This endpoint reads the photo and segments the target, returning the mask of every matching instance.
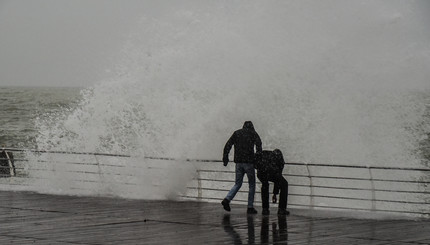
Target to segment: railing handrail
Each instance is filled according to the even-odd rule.
[[[323,167],[329,167],[352,168],[370,169],[393,170],[420,171],[426,171],[430,172],[430,168],[394,167],[382,166],[360,165],[331,164],[309,163],[287,162],[286,161],[286,165],[306,166]],[[124,157],[132,157],[131,155],[123,154],[102,153],[86,152],[67,151],[45,150],[28,149],[18,148],[1,148],[8,151],[23,152],[42,153],[61,154],[90,155],[97,156],[101,156]],[[143,156],[143,158],[147,159],[160,160],[181,161],[194,162],[212,162],[221,163],[223,160],[207,159],[179,158],[171,157]]]
[[[369,166],[361,165],[352,165],[332,164],[326,164],[306,163],[287,163],[285,164],[292,165],[303,165],[312,166],[331,167],[335,167],[350,168],[375,169],[394,170],[398,170],[417,171],[430,171],[430,168],[419,168],[399,167],[395,167],[379,166],[375,166],[367,165]]]
[[[397,213],[421,214],[429,218],[430,214],[427,208],[403,209],[396,204],[419,205],[423,207],[427,204],[425,197],[408,200],[400,200],[396,197],[385,197],[387,192],[402,195],[406,194],[429,195],[427,187],[428,179],[416,178],[412,176],[405,178],[395,179],[401,172],[396,170],[411,171],[420,171],[427,176],[430,170],[428,167],[396,167],[361,165],[328,164],[288,162],[284,164],[290,165],[291,174],[288,169],[284,176],[289,176],[309,178],[309,182],[291,183],[291,186],[303,188],[309,187],[309,193],[290,193],[291,196],[296,197],[298,201],[291,205],[323,208],[358,209],[354,207],[344,207],[338,204],[336,200],[363,201],[358,207],[363,210]],[[67,151],[8,148],[0,148],[12,152],[30,152],[38,154],[57,154],[86,155],[85,160],[78,157],[55,159],[33,159],[22,154],[15,158],[15,162],[35,161],[37,163],[46,163],[50,166],[55,166],[55,163],[85,165],[92,166],[88,168],[45,168],[43,164],[30,165],[32,170],[36,171],[36,175],[30,177],[39,180],[47,177],[37,175],[40,171],[65,171],[72,176],[70,180],[79,182],[104,183],[106,176],[113,176],[116,184],[132,186],[136,184],[127,180],[135,176],[134,171],[128,172],[117,171],[111,167],[125,167],[121,164],[111,163],[106,157],[106,162],[102,159],[98,159],[98,156],[125,158],[133,158],[133,155],[121,154]],[[221,176],[225,173],[235,173],[231,168],[223,168],[210,163],[221,163],[221,160],[148,156],[136,157],[137,159],[164,160],[167,164],[177,162],[194,162],[209,163],[196,170],[198,176],[192,180],[197,181],[196,186],[186,187],[193,191],[197,190],[196,194],[185,194],[184,198],[195,198],[199,200],[209,200],[212,196],[205,195],[206,191],[226,191],[225,186],[217,182],[233,182],[233,180],[226,180]],[[347,187],[340,185],[336,182],[330,183],[321,182],[321,179],[330,179],[370,181],[371,185]],[[398,190],[393,190],[384,183],[380,186],[381,182],[394,182],[402,184],[407,184],[411,183],[420,185],[407,186]],[[21,170],[16,178],[17,182],[11,181],[9,185],[17,185],[21,183],[19,178],[27,178],[26,173],[30,168],[19,167],[15,169]],[[349,196],[348,190],[371,192],[371,196]],[[388,179],[381,178],[378,172],[391,171]],[[322,189],[341,190],[343,192],[333,194],[333,192],[321,193]],[[155,167],[160,162],[154,161],[156,164],[145,169],[164,169]],[[90,179],[81,178],[83,173],[92,175]],[[117,176],[125,176],[124,181],[117,181]],[[140,168],[140,165],[130,164],[130,168]],[[340,168],[336,173],[331,173],[332,168]],[[371,207],[367,208],[364,203],[371,202]],[[323,204],[328,198],[330,205]],[[424,186],[426,190],[415,189]],[[94,174],[102,177],[94,179]],[[220,176],[211,174],[220,172]],[[310,199],[300,199],[306,196]],[[211,175],[205,175],[206,171]],[[390,205],[397,205],[395,208]],[[350,172],[355,172],[351,176]],[[90,160],[94,157],[95,161]],[[97,166],[96,170],[93,166]]]
[[[61,154],[67,154],[86,155],[97,155],[106,156],[125,157],[132,157],[129,155],[121,154],[101,153],[86,152],[66,151],[46,150],[27,149],[21,148],[8,148],[4,147],[6,148],[0,148],[3,150],[17,152],[23,152],[42,153]]]

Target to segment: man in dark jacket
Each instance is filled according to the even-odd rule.
[[[13,156],[12,152],[8,152],[3,148],[1,152],[0,153],[0,177],[7,177],[14,176],[15,174],[15,169]]]
[[[229,159],[229,152],[234,144],[234,162],[236,163],[235,170],[235,184],[221,203],[226,211],[231,211],[229,204],[241,187],[243,182],[243,178],[246,173],[249,185],[248,202],[248,206],[247,213],[252,214],[258,213],[253,206],[255,191],[255,171],[254,166],[255,158],[254,145],[258,154],[262,149],[262,142],[251,121],[246,121],[244,124],[242,129],[235,131],[225,145],[223,155],[223,160],[224,166],[227,166]]]
[[[257,161],[255,166],[257,170],[257,176],[262,183],[261,192],[261,196],[263,209],[262,214],[266,215],[270,214],[269,207],[269,181],[274,182],[273,196],[272,200],[275,204],[277,200],[276,196],[279,192],[280,188],[280,200],[278,208],[278,215],[288,215],[289,211],[286,210],[288,194],[288,183],[282,174],[285,162],[282,153],[278,148],[273,151],[269,151],[265,150],[261,152],[261,154],[257,155]]]

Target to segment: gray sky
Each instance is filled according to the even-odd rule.
[[[147,10],[153,11],[152,7],[147,6],[149,2],[130,0],[125,1],[77,0],[0,0],[0,86],[8,85],[27,86],[86,86],[99,80],[106,76],[105,71],[119,52],[131,28]]]
[[[193,8],[197,5],[203,5],[210,9],[215,1],[199,1],[123,0],[0,0],[0,86],[87,86],[109,77],[109,69],[115,66],[125,43],[137,28],[147,28],[138,22],[143,17],[154,17],[171,14],[164,9]],[[407,22],[408,26],[394,25],[395,29],[393,33],[400,33],[398,38],[392,39],[381,39],[380,43],[386,46],[395,45],[417,47],[423,46],[419,62],[410,62],[413,67],[406,69],[416,76],[421,76],[420,83],[427,83],[427,74],[428,46],[429,33],[427,25],[430,21],[428,13],[430,9],[430,1],[424,0],[415,2],[399,0],[377,1],[378,5],[394,5],[400,8],[408,3],[415,4],[412,10],[415,18]],[[329,5],[337,0],[328,0],[318,7],[321,1],[303,1],[304,13],[313,14],[312,10]],[[350,3],[345,5],[345,1],[338,1],[342,6],[335,10],[327,9],[318,15],[328,19],[333,15],[344,10]],[[365,64],[372,56],[361,57],[359,51],[350,55]],[[228,6],[235,5],[227,1],[219,1],[220,5],[224,6],[221,11],[229,11]],[[369,4],[374,5],[374,1],[364,0],[353,4]],[[343,31],[337,31],[334,35],[348,35],[348,28]],[[323,26],[324,31],[334,31],[332,25]],[[268,2],[269,6],[283,3],[283,1]],[[358,25],[353,33],[360,33],[361,29]],[[279,13],[279,17],[288,20],[284,13]],[[353,49],[366,45],[358,42]],[[299,26],[298,33],[303,32],[305,26]],[[398,10],[403,14],[409,11],[402,8]],[[392,19],[393,23],[398,20],[389,15],[387,19]],[[377,32],[372,38],[376,43],[378,36]],[[376,13],[384,18],[385,11]],[[354,9],[350,9],[348,13],[354,14]],[[363,73],[369,73],[366,66]],[[369,9],[369,11],[379,11],[379,9]],[[342,21],[338,21],[338,27],[342,25]],[[287,31],[285,38],[291,37]],[[291,1],[297,5],[300,1]],[[238,13],[242,14],[242,9],[238,9]],[[393,26],[387,22],[387,27]],[[298,21],[289,23],[294,25]],[[312,19],[307,17],[308,21]]]

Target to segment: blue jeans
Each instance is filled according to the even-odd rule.
[[[253,206],[255,191],[255,172],[253,164],[249,163],[236,163],[235,172],[235,184],[231,189],[225,198],[229,200],[229,201],[233,200],[233,199],[241,187],[243,182],[243,178],[246,173],[247,176],[249,185],[248,202],[248,208],[252,208]]]

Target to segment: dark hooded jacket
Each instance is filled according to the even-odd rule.
[[[224,148],[223,157],[224,162],[228,161],[228,156],[231,149],[234,144],[234,163],[255,163],[255,158],[254,145],[256,148],[256,152],[258,153],[262,151],[262,143],[260,138],[258,134],[255,130],[251,121],[246,121],[243,126],[243,128],[236,131],[233,134],[227,142]]]
[[[267,174],[270,176],[274,176],[278,174],[282,174],[285,163],[282,152],[278,149],[272,150],[274,151],[265,150],[260,153],[256,154],[256,159],[255,168],[256,168],[258,172],[262,173]]]
[[[271,151],[265,150],[260,153],[256,155],[256,162],[254,166],[257,170],[257,176],[261,182],[268,181],[273,181],[274,183],[273,194],[278,194],[280,189],[279,182],[280,177],[281,179],[285,163],[282,152],[278,149]]]

